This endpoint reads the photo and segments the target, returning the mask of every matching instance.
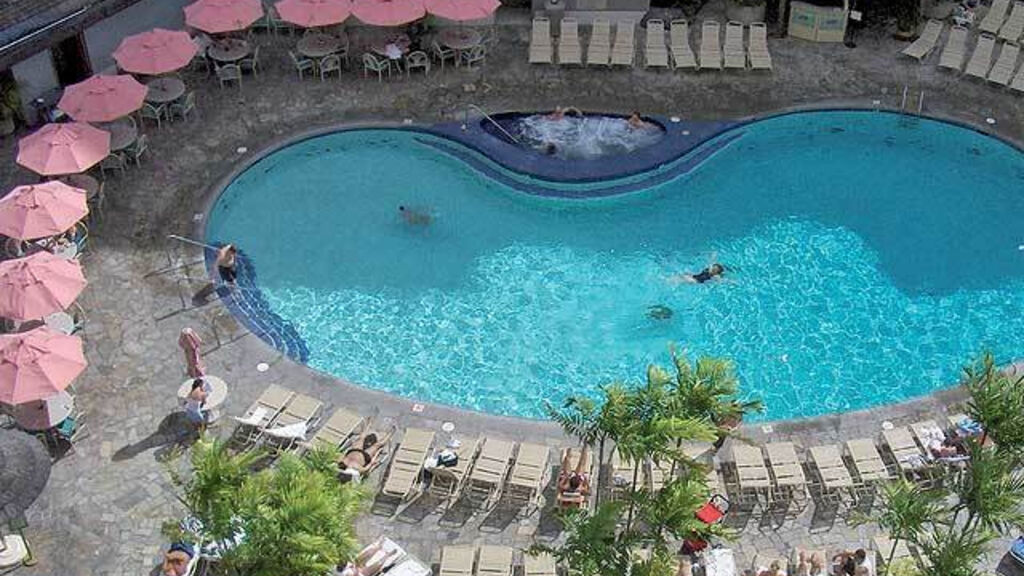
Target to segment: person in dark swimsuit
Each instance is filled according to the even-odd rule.
[[[363,433],[357,439],[352,448],[348,449],[338,461],[339,471],[343,480],[357,482],[372,470],[377,463],[379,455],[387,444],[393,431],[388,433],[385,437],[378,440],[377,434],[369,431],[368,425]]]
[[[725,267],[718,263],[714,263],[696,274],[683,274],[675,275],[669,278],[670,282],[679,283],[684,282],[702,284],[719,277],[723,275],[725,271]]]
[[[237,277],[237,250],[235,246],[231,244],[227,244],[218,250],[216,261],[218,272],[222,280],[228,284],[234,284]]]

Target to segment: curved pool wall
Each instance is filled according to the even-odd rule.
[[[239,291],[227,297],[228,303],[251,330],[276,348],[283,351],[293,358],[303,362],[307,361],[309,349],[297,330],[285,319],[277,315],[266,302],[258,288],[257,277],[248,275],[256,271],[243,269],[240,282],[251,289]],[[502,172],[505,177],[509,176],[507,167],[510,163],[514,164],[513,154],[501,158],[500,165],[492,154],[482,153],[481,148],[486,149],[486,142],[494,143],[497,139],[488,134],[482,134],[487,140],[477,141],[470,137],[458,127],[454,134],[460,142],[474,146],[474,150],[466,150],[456,146],[460,154],[450,154],[465,161],[466,155],[475,156],[474,161],[466,163],[477,169],[479,165],[486,165],[488,170]],[[709,137],[699,143],[693,143],[685,147],[689,152],[702,147],[706,150],[717,141],[725,140],[730,142],[742,135],[743,130],[735,130],[725,134],[721,133],[729,126],[738,126],[744,123],[724,122],[718,123],[719,129],[708,130]],[[281,145],[253,158],[244,166],[238,168],[233,175],[225,180],[216,192],[218,196],[240,174],[258,165],[261,159],[285,146]],[[452,124],[439,127],[418,127],[413,131],[438,134],[444,134],[446,130],[453,129]],[[949,365],[934,368],[934,371],[945,370],[944,382],[948,384],[956,381],[956,373],[949,373]],[[480,408],[469,405],[428,396],[423,399],[458,405],[465,408]],[[778,414],[773,412],[768,415],[769,419],[798,417],[810,415],[787,413]],[[511,174],[516,181],[531,181],[535,175]],[[646,175],[634,173],[625,177],[619,172],[620,180],[631,178],[642,181]],[[683,163],[687,158],[666,158],[658,161],[662,163]],[[911,394],[885,400],[886,403],[904,400],[915,395]],[[923,389],[919,387],[915,394],[926,394],[939,388]],[[957,124],[961,128],[967,128],[987,137],[990,137],[980,130]],[[574,193],[561,195],[565,197],[576,198],[587,195]],[[1004,351],[1000,360],[1007,360],[1013,356]],[[829,408],[815,413],[826,413],[837,411]],[[303,138],[297,138],[286,144],[300,142]],[[855,406],[851,408],[863,408],[871,404]],[[1024,171],[1017,176],[1024,181]],[[714,154],[715,149],[700,161]],[[558,184],[554,189],[560,189],[562,184]],[[320,136],[329,131],[320,131]],[[722,134],[722,139],[713,137]],[[1010,144],[1019,153],[1019,148]],[[696,167],[699,162],[693,164],[690,168]],[[907,119],[911,123],[918,120]],[[840,408],[841,412],[849,408]],[[499,409],[499,413],[508,413]],[[551,183],[541,182],[546,186]],[[362,130],[368,127],[357,127]],[[505,149],[502,153],[511,152]],[[605,195],[599,192],[597,196]],[[468,129],[471,136],[473,131]],[[518,190],[528,192],[531,190]]]

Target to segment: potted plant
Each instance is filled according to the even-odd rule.
[[[896,0],[892,6],[897,25],[897,30],[894,35],[897,39],[909,41],[916,37],[921,14],[921,5],[920,0]]]
[[[726,5],[726,13],[728,21],[736,21],[748,25],[755,22],[763,22],[765,17],[766,5],[766,0],[727,0]]]

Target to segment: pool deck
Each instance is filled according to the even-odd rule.
[[[56,576],[150,574],[161,550],[160,523],[180,513],[163,464],[175,447],[187,443],[174,392],[185,376],[176,337],[181,328],[192,325],[205,341],[204,358],[211,373],[222,377],[231,385],[226,414],[239,414],[268,384],[279,383],[325,400],[329,410],[342,405],[396,424],[438,428],[445,421],[455,422],[459,434],[485,433],[496,437],[544,442],[554,448],[572,444],[553,424],[489,416],[429,404],[415,413],[412,402],[338,381],[294,362],[255,337],[218,303],[199,305],[190,298],[206,281],[198,251],[167,240],[167,234],[190,234],[214,186],[254,152],[301,132],[345,122],[458,122],[469,103],[490,110],[547,110],[557,105],[703,120],[735,119],[787,110],[828,107],[898,108],[903,86],[925,93],[925,113],[973,125],[1019,144],[1024,138],[1024,99],[1017,95],[937,70],[934,55],[924,65],[896,56],[902,45],[883,34],[861,33],[857,49],[770,38],[775,70],[774,74],[532,68],[525,64],[530,19],[524,10],[499,14],[501,40],[481,71],[451,70],[382,83],[347,71],[342,80],[297,82],[286,55],[292,37],[263,38],[265,70],[256,81],[247,76],[243,89],[221,89],[197,72],[185,78],[197,91],[200,118],[150,129],[150,154],[126,176],[108,179],[106,216],[91,229],[90,248],[83,261],[90,284],[80,301],[89,315],[83,334],[90,366],[75,386],[90,433],[73,453],[55,463],[47,488],[27,514],[29,538],[40,564],[17,573]],[[396,519],[370,513],[359,520],[359,533],[367,541],[384,531],[426,561],[437,561],[441,544],[499,542],[520,546],[557,536],[556,523],[546,511],[520,522],[502,515],[441,518],[423,501]],[[883,420],[903,425],[925,416],[938,418],[962,399],[962,391],[954,389],[899,405],[806,420],[760,424],[744,429],[755,440],[791,439],[804,447],[856,437],[877,437]],[[735,547],[745,568],[757,552],[783,553],[797,545],[834,548],[865,545],[876,528],[848,526],[843,518],[813,507],[777,526],[770,517],[749,518]],[[0,165],[1,188],[34,181],[33,175],[14,166],[15,139],[5,139],[0,149],[8,161]],[[1007,542],[998,542],[985,566],[991,570],[999,562]],[[720,4],[711,1],[700,16],[722,19]],[[266,373],[255,370],[260,361],[271,364]]]

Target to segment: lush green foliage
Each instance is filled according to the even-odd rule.
[[[1024,448],[1024,377],[1012,377],[997,367],[991,354],[986,353],[979,360],[964,368],[964,380],[971,397],[967,407],[969,416],[982,425],[985,433],[996,441],[996,446],[999,451],[1021,452]]]

